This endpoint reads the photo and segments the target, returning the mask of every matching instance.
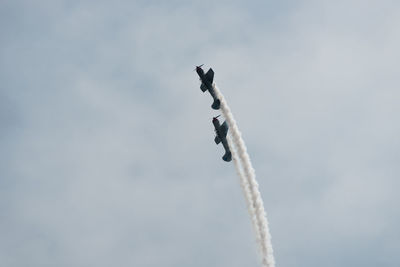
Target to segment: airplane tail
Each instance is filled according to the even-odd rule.
[[[227,151],[223,157],[222,158],[224,161],[229,162],[231,161],[232,157],[232,155],[230,151]]]
[[[216,110],[218,110],[220,107],[220,100],[216,98],[215,98],[213,103],[211,107]]]

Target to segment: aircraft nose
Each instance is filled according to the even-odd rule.
[[[215,121],[219,121],[218,120],[217,118],[221,116],[219,115],[215,117],[213,117],[213,122]]]

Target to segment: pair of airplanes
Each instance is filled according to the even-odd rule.
[[[210,68],[205,74],[201,64],[200,66],[196,66],[196,71],[199,76],[201,83],[200,90],[201,88],[202,92],[209,91],[214,100],[211,106],[213,109],[218,110],[220,107],[221,102],[216,95],[213,85],[214,71]],[[222,159],[227,162],[231,161],[232,155],[226,138],[228,131],[228,125],[226,121],[221,125],[218,119],[219,116],[213,118],[212,122],[214,126],[216,135],[214,140],[216,144],[222,143],[225,150],[225,153]]]

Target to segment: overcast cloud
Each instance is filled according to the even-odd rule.
[[[400,101],[398,65],[400,60],[400,5],[395,1],[243,1],[26,1],[5,1],[0,4],[0,266],[260,266],[249,216],[233,165],[222,161],[223,148],[215,145],[211,120],[218,112],[211,110],[212,97],[201,92],[194,66],[201,64],[214,69],[216,82],[227,100],[238,122],[253,162],[268,215],[277,266],[336,266],[400,266],[399,162],[400,158]]]

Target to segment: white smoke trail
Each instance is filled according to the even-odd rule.
[[[262,258],[262,264],[266,267],[274,267],[275,265],[271,240],[266,214],[260,192],[259,193],[258,184],[255,178],[255,172],[253,168],[245,145],[233,116],[228,105],[227,104],[224,97],[215,84],[213,86],[216,94],[221,103],[221,109],[224,116],[227,121],[230,128],[231,135],[239,156],[241,162],[234,158],[235,166],[241,180],[247,180],[242,187],[246,198],[246,202],[249,207],[249,211],[254,227],[255,225],[256,238],[259,239],[260,250]],[[242,165],[244,173],[240,170],[239,162]],[[248,183],[249,192],[247,192],[246,186]]]
[[[254,205],[253,200],[249,186],[250,186],[241,166],[241,164],[238,158],[237,152],[235,147],[232,142],[230,135],[229,136],[228,134],[227,139],[232,155],[232,157],[236,171],[240,179],[240,184],[243,192],[245,196],[246,204],[248,210],[250,215],[252,224],[253,224],[253,228],[255,232],[257,242],[260,244],[261,241],[257,222],[255,215]]]

